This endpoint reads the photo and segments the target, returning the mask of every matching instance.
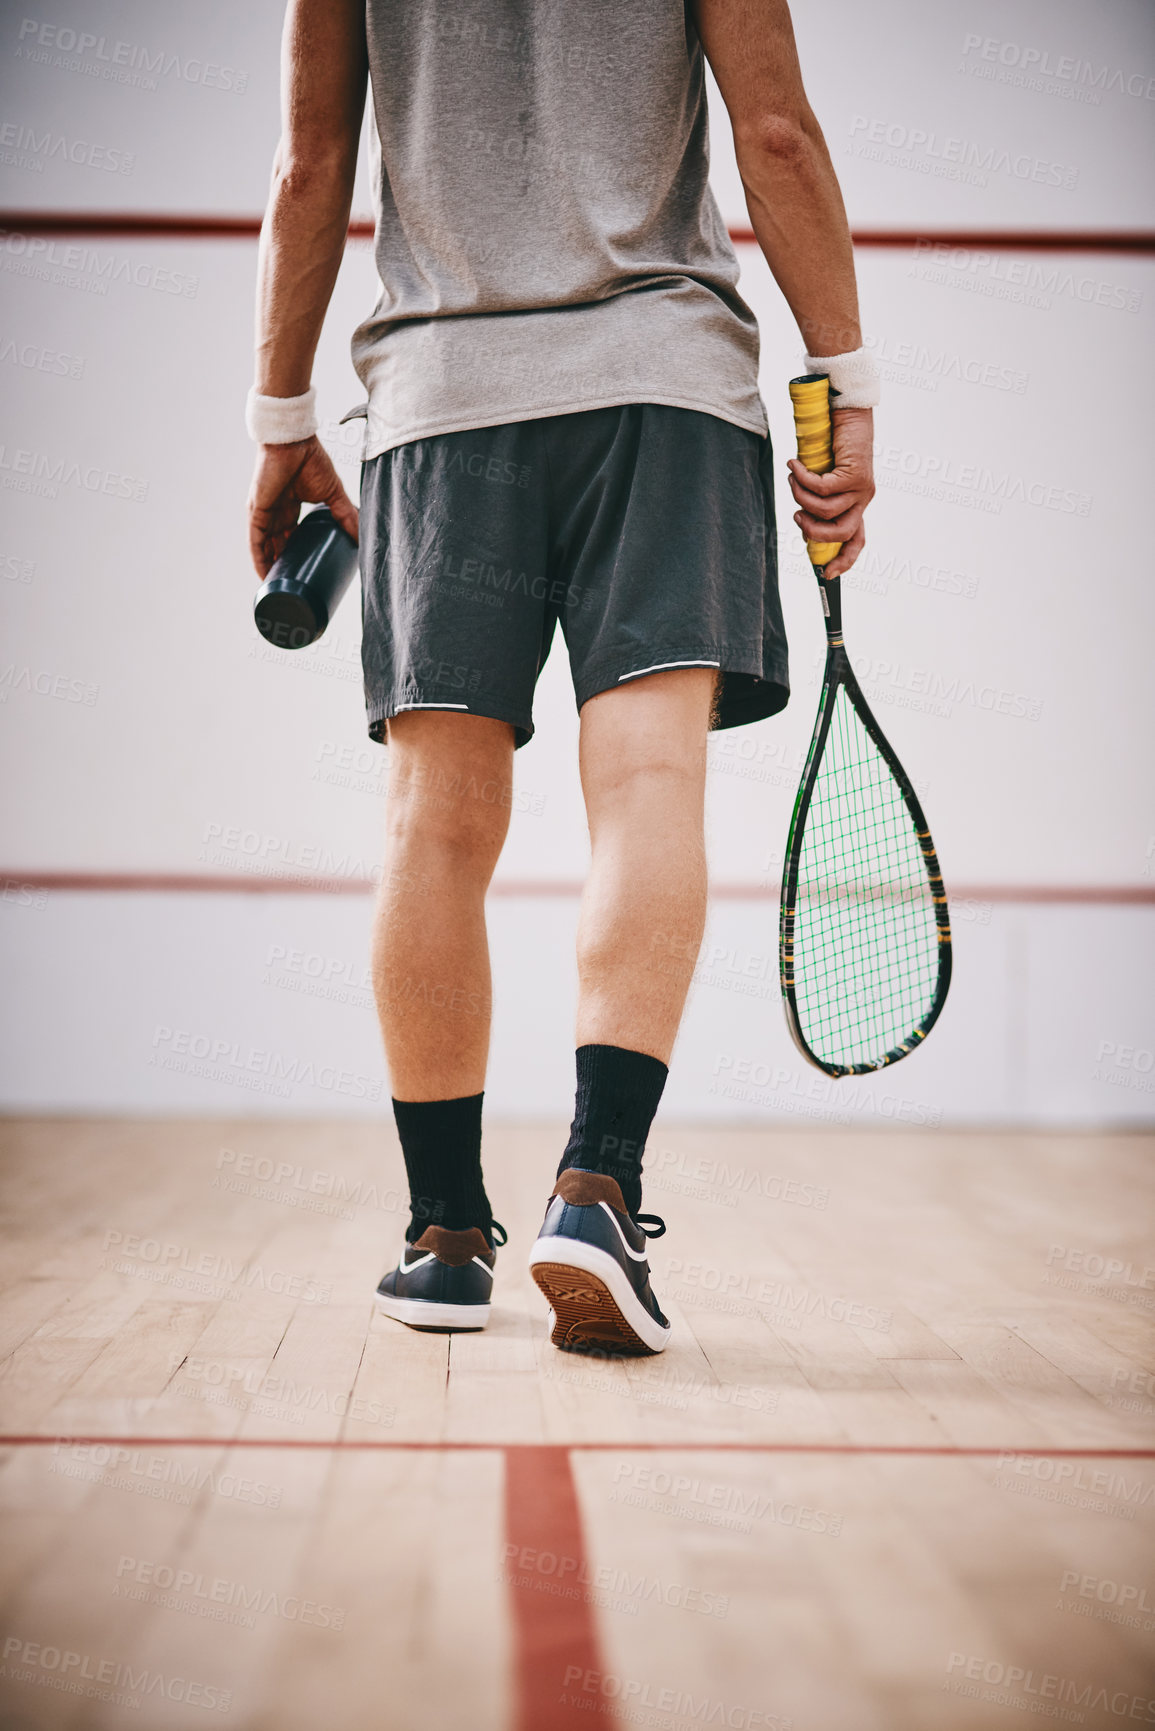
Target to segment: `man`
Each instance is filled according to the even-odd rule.
[[[837,397],[834,472],[822,478],[790,463],[796,523],[809,538],[844,543],[832,574],[855,562],[870,496],[875,371],[861,344],[851,243],[836,176],[803,89],[786,0],[584,0],[571,6],[483,0],[454,12],[427,0],[289,0],[283,56],[283,126],[260,253],[255,384],[247,418],[260,447],[250,499],[252,555],[263,576],[285,543],[302,502],[324,502],[353,535],[359,520],[315,434],[310,367],[346,237],[367,77],[372,83],[380,302],[354,336],[354,362],[368,392],[360,525],[366,698],[370,736],[389,745],[387,855],[373,938],[375,987],[413,1210],[402,1258],[377,1289],[383,1311],[416,1327],[477,1328],[486,1322],[500,1229],[493,1221],[479,1158],[491,982],[482,904],[506,834],[509,805],[478,790],[510,787],[513,751],[532,735],[532,693],[558,622],[567,642],[580,716],[580,767],[593,855],[580,913],[576,1113],[531,1267],[553,1310],[553,1343],[573,1349],[660,1352],[670,1329],[649,1286],[645,1240],[665,1227],[641,1213],[641,1162],[703,934],[706,900],[703,816],[707,731],[771,716],[788,700],[786,651],[777,588],[769,439],[757,383],[758,327],[736,288],[738,265],[708,185],[704,54],[728,108],[753,230],[804,337],[809,370],[828,372]],[[417,999],[391,989],[396,977],[442,986]]]

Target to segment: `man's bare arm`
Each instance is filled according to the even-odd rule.
[[[699,37],[732,121],[737,162],[755,235],[812,356],[845,354],[861,347],[861,335],[852,243],[842,196],[825,140],[805,94],[787,0],[694,0]],[[835,469],[825,477],[814,476],[795,459],[789,462],[798,525],[811,540],[843,540],[844,550],[828,568],[830,576],[850,568],[864,545],[862,515],[873,494],[873,415],[870,409],[842,409],[835,413]]]
[[[261,395],[283,398],[302,395],[309,387],[315,350],[344,252],[368,75],[363,0],[289,0],[282,45],[282,131],[274,163],[269,201],[262,230],[258,266],[255,388]],[[357,535],[357,512],[316,436],[290,444],[260,445],[249,501],[251,554],[258,573],[264,576],[285,544],[302,502],[327,504],[350,534]]]

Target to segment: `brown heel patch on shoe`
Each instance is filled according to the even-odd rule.
[[[568,1204],[583,1206],[592,1206],[604,1201],[621,1214],[627,1213],[620,1186],[615,1179],[602,1174],[571,1168],[562,1172],[557,1179],[552,1195],[560,1197]]]
[[[476,1255],[492,1266],[494,1254],[482,1231],[475,1227],[461,1231],[447,1229],[437,1225],[430,1225],[412,1245],[413,1250],[433,1253],[442,1262],[451,1267],[466,1266]]]
[[[565,1264],[535,1263],[532,1269],[533,1278],[555,1312],[555,1323],[551,1337],[552,1344],[564,1350],[593,1351],[619,1355],[653,1355],[653,1350],[635,1332],[623,1316],[607,1286],[596,1276]]]

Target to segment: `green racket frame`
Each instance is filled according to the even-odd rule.
[[[787,1025],[800,1052],[819,1069],[833,1077],[870,1073],[902,1059],[921,1044],[940,1014],[948,992],[951,976],[952,947],[948,905],[936,851],[922,807],[907,775],[873,715],[856,679],[839,632],[835,638],[840,610],[839,577],[822,579],[824,599],[831,609],[827,619],[828,645],[823,687],[817,719],[791,821],[781,899],[779,944],[780,980]],[[840,1065],[823,1060],[812,1051],[802,1032],[794,980],[794,939],[799,872],[803,835],[839,688],[845,691],[866,731],[893,775],[917,832],[934,905],[938,947],[938,971],[934,993],[928,1011],[906,1038],[873,1062]]]
[[[846,652],[842,629],[840,576],[826,577],[824,567],[838,552],[838,544],[807,544],[823,604],[827,641],[823,686],[816,722],[791,821],[781,895],[779,931],[780,981],[787,1024],[798,1049],[811,1064],[832,1077],[871,1073],[905,1057],[920,1045],[938,1018],[946,999],[951,979],[952,948],[948,906],[938,859],[927,821],[913,785],[869,707]],[[844,691],[870,739],[891,772],[915,827],[935,912],[938,970],[932,999],[922,1018],[903,1040],[873,1061],[839,1065],[815,1055],[803,1034],[795,986],[795,935],[798,882],[806,823],[839,691]],[[815,474],[832,467],[827,379],[821,375],[811,375],[790,384],[800,435],[800,457]],[[814,441],[825,437],[824,453]]]

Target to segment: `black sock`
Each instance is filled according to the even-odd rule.
[[[641,1169],[644,1146],[666,1082],[668,1066],[649,1055],[609,1045],[592,1044],[577,1049],[577,1090],[575,1114],[568,1143],[557,1173],[574,1167],[611,1176],[619,1183],[628,1212],[635,1216],[641,1207]]]
[[[428,1226],[436,1224],[455,1231],[477,1226],[492,1240],[492,1214],[483,1181],[481,1165],[481,1131],[483,1092],[473,1096],[429,1102],[392,1101],[410,1189],[412,1219],[406,1233],[407,1242],[415,1242]]]

